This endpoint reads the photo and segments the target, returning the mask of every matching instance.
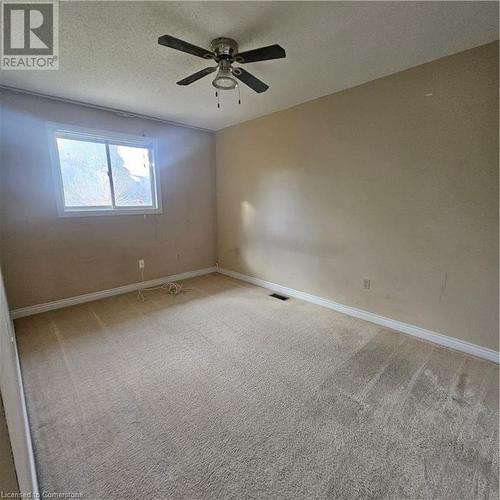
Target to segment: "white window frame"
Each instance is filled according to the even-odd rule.
[[[59,217],[78,217],[120,215],[137,215],[158,214],[162,213],[162,202],[160,178],[158,164],[157,142],[155,138],[125,134],[111,131],[87,128],[52,122],[46,122],[46,128],[48,136],[50,157],[54,182],[56,190],[56,198]],[[109,144],[117,145],[143,147],[150,149],[151,165],[151,186],[153,206],[141,207],[119,207],[115,205],[113,187],[112,174],[108,172],[109,178],[113,207],[106,206],[102,207],[93,206],[85,207],[66,207],[65,203],[64,190],[57,143],[57,137],[65,136],[79,140],[87,140],[106,144],[106,148],[108,163],[108,171],[111,167],[109,157]]]

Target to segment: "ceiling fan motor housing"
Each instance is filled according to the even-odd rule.
[[[212,52],[216,54],[216,59],[225,60],[231,60],[238,51],[238,45],[236,41],[230,38],[222,37],[214,39],[211,43],[211,48]]]

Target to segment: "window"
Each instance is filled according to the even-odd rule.
[[[78,216],[161,213],[161,199],[159,195],[159,182],[158,173],[155,169],[156,144],[154,139],[64,126],[57,124],[47,124],[52,153],[52,161],[58,197],[58,207],[60,216]]]

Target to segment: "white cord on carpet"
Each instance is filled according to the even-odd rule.
[[[189,289],[184,289],[182,283],[171,282],[167,282],[157,286],[142,288],[138,288],[138,294],[143,302],[146,300],[143,291],[149,291],[162,289],[167,291],[168,294],[173,296],[178,295],[184,291],[186,291]],[[142,284],[144,281],[144,270],[142,267],[141,272],[141,278]]]

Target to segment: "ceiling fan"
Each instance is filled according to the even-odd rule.
[[[162,35],[158,40],[159,44],[206,59],[213,59],[218,65],[205,68],[177,82],[177,84],[183,86],[188,85],[218,70],[212,84],[217,90],[231,90],[238,86],[236,78],[258,93],[264,92],[270,87],[241,67],[232,67],[233,63],[243,64],[274,59],[285,58],[286,54],[284,49],[276,44],[239,53],[237,41],[230,38],[220,37],[211,41],[211,50],[205,49],[168,35]]]

